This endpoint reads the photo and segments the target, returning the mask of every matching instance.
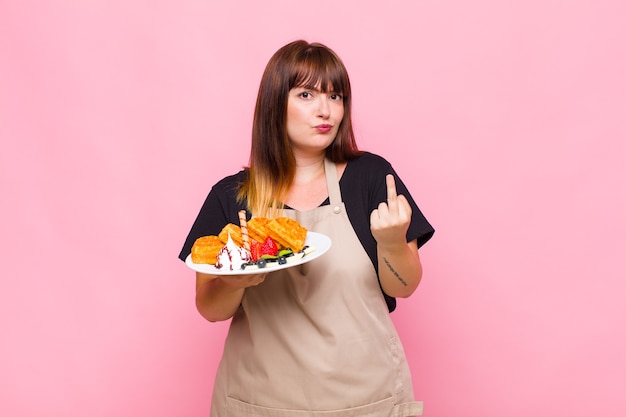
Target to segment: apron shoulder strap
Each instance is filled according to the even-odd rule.
[[[340,207],[342,202],[341,194],[337,175],[337,171],[335,163],[327,158],[324,160],[325,166],[325,174],[327,183],[327,187],[329,194],[329,198],[331,206],[336,207]]]

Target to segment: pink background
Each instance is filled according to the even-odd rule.
[[[438,233],[421,251],[426,273],[421,287],[393,313],[414,373],[416,397],[425,401],[425,416],[619,416],[626,410],[625,257],[626,243],[625,150],[626,128],[626,7],[622,1],[491,0],[463,1],[319,1],[99,0],[0,1],[0,181],[2,195],[0,321],[0,416],[207,416],[213,378],[227,325],[206,323],[194,310],[194,275],[177,258],[179,248],[211,184],[247,163],[252,110],[261,73],[272,52],[297,37],[327,43],[344,59],[353,80],[356,130],[361,147],[381,154],[393,162]]]

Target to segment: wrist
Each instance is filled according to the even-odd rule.
[[[397,240],[399,241],[387,242],[377,243],[377,249],[379,253],[389,254],[402,253],[408,249],[408,245],[406,241],[402,240]]]

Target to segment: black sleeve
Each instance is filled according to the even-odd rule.
[[[191,249],[196,239],[203,236],[212,235],[218,235],[224,226],[229,223],[239,224],[238,211],[246,208],[244,203],[238,202],[236,197],[238,188],[241,183],[245,178],[246,172],[242,171],[237,174],[224,178],[212,187],[195,220],[180,252],[179,259],[184,261],[191,252]],[[249,212],[246,217],[250,218]]]
[[[342,197],[346,205],[346,209],[353,228],[378,273],[377,247],[375,239],[371,233],[369,220],[371,212],[382,202],[387,200],[387,192],[385,176],[389,173],[394,175],[396,182],[397,193],[405,196],[412,209],[412,218],[406,236],[407,243],[416,239],[419,248],[423,245],[434,235],[434,229],[420,210],[411,194],[402,180],[397,174],[389,162],[377,155],[366,152],[358,158],[349,162],[340,182],[342,193]],[[396,299],[383,293],[390,312],[396,308]]]
[[[374,184],[373,197],[370,201],[371,204],[369,214],[373,210],[377,208],[380,203],[387,201],[387,187],[385,178],[387,174],[393,174],[395,179],[397,195],[404,195],[411,207],[412,211],[412,216],[406,236],[407,243],[416,239],[418,248],[422,247],[434,234],[434,229],[422,213],[408,189],[402,180],[398,175],[389,162],[383,160],[386,165],[381,176],[380,172],[376,177],[371,179],[372,183]]]

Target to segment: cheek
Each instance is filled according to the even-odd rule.
[[[299,135],[299,133],[302,129],[302,112],[292,108],[287,110],[286,119],[286,124],[285,124],[287,135],[291,138]]]
[[[335,113],[337,121],[341,121],[343,118],[345,110],[343,105],[338,105],[336,110]]]
[[[294,105],[291,105],[287,107],[287,124],[292,124],[296,123],[300,120],[302,119],[302,111],[299,107]]]
[[[286,115],[286,119],[285,126],[287,130],[288,133],[294,130],[294,124],[297,118],[295,113],[294,113],[292,109],[288,109]]]

